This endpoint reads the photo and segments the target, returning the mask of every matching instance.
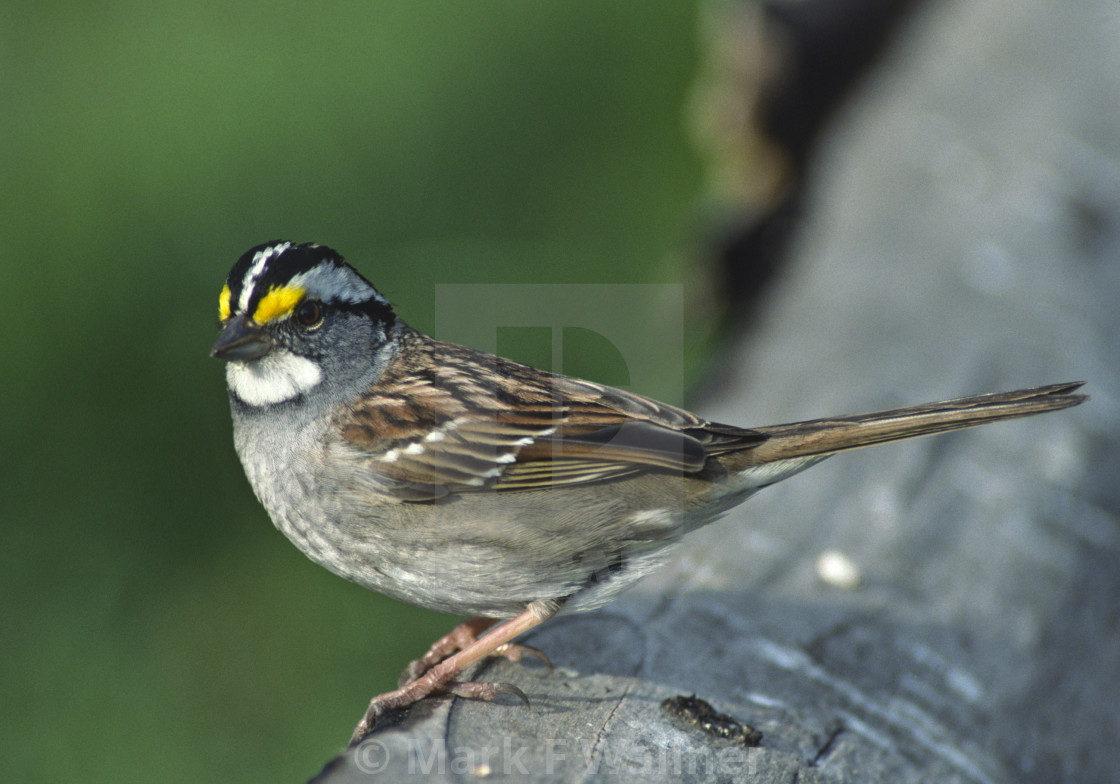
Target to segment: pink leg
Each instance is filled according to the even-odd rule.
[[[524,693],[510,684],[474,683],[458,683],[453,679],[469,666],[488,656],[514,654],[520,659],[521,646],[510,645],[513,639],[553,616],[559,610],[554,604],[542,602],[532,602],[523,612],[479,637],[478,632],[483,631],[495,622],[489,619],[471,619],[434,644],[425,657],[414,664],[426,662],[429,658],[445,655],[453,649],[446,641],[456,639],[457,632],[466,645],[448,658],[442,658],[428,667],[419,675],[396,690],[379,695],[374,698],[352,734],[351,745],[356,744],[367,734],[374,720],[388,711],[408,706],[425,697],[438,692],[447,692],[476,699],[493,700],[502,691],[514,694],[527,702]],[[465,639],[474,628],[473,641]],[[467,631],[459,633],[463,627],[468,627]]]
[[[397,686],[403,686],[419,678],[433,667],[453,654],[465,649],[478,640],[483,633],[497,623],[496,619],[481,617],[475,617],[459,624],[450,633],[436,641],[422,658],[412,661],[400,677]],[[527,654],[538,658],[551,669],[551,663],[544,653],[535,648],[511,643],[505,643],[494,650],[491,655],[503,657],[515,662],[519,661]]]

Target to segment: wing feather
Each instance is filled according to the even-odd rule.
[[[356,406],[347,411],[340,427],[346,447],[359,455],[367,469],[381,478],[388,493],[401,500],[430,500],[447,494],[487,490],[512,491],[609,481],[649,471],[694,472],[703,469],[710,454],[717,454],[762,439],[752,431],[729,428],[709,430],[710,423],[686,411],[630,393],[549,373],[410,333],[395,365]]]

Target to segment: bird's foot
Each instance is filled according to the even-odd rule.
[[[436,641],[422,658],[412,661],[399,677],[398,686],[403,687],[419,678],[445,659],[477,642],[483,634],[495,624],[498,620],[481,617],[474,617],[457,625],[450,633]],[[500,656],[514,662],[519,662],[527,654],[542,661],[552,671],[552,665],[547,655],[534,647],[507,642],[495,648],[487,655]]]

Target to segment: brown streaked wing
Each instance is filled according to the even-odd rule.
[[[341,424],[344,439],[369,455],[369,469],[403,486],[441,488],[431,496],[489,489],[508,491],[606,481],[650,470],[693,472],[702,469],[708,456],[754,444],[763,438],[755,432],[711,424],[686,411],[623,391],[538,370],[466,348],[438,342],[412,332],[398,362]]]

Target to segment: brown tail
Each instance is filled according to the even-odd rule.
[[[859,415],[851,415],[753,429],[769,438],[751,451],[751,463],[755,464],[802,457],[823,456],[851,449],[965,428],[1001,420],[1058,410],[1077,405],[1088,399],[1086,394],[1073,394],[1085,382],[1073,382],[1007,392],[968,397]]]

